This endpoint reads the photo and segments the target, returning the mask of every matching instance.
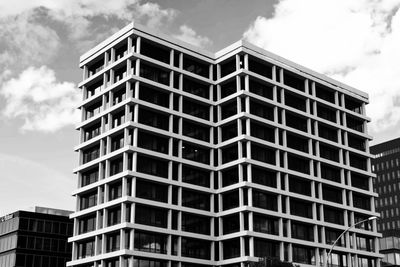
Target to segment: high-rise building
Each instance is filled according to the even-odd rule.
[[[375,212],[370,155],[365,110],[369,98],[366,94],[243,41],[238,42],[214,54],[132,23],[82,56],[79,63],[83,70],[82,93],[82,122],[76,127],[80,131],[79,166],[74,170],[78,175],[79,187],[74,193],[77,199],[77,210],[74,214],[73,260],[67,265],[83,267],[158,266],[163,267],[242,266],[261,257],[273,257],[307,266],[319,266],[327,261],[330,266],[379,266],[378,237],[376,222],[367,219],[379,214]],[[357,227],[349,229],[338,241],[329,258],[327,253],[341,233],[358,222]]]
[[[68,218],[72,212],[63,210],[39,207],[35,207],[33,211],[19,211],[0,217],[0,267],[65,267],[67,261],[71,261],[71,244],[68,243],[68,237],[72,237],[73,221]]]
[[[380,246],[381,252],[384,256],[383,261],[386,264],[383,266],[400,266],[400,213],[399,215],[400,204],[400,138],[395,139],[372,146],[370,150],[373,156],[372,163],[372,168],[376,175],[374,181],[374,190],[380,195],[375,201],[376,211],[380,213],[380,219],[378,222],[378,231],[382,233],[383,237],[380,241]]]

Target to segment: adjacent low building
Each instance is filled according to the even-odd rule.
[[[371,138],[367,131],[368,118],[364,112],[369,97],[364,93],[243,41],[238,42],[214,54],[197,48],[139,25],[132,23],[82,56],[79,63],[83,71],[81,112],[83,121],[76,127],[80,133],[80,142],[76,149],[79,154],[79,165],[76,169],[79,187],[74,193],[77,200],[77,211],[70,216],[74,219],[74,235],[70,240],[74,252],[68,266],[91,267],[133,267],[152,266],[163,267],[242,266],[261,257],[272,257],[306,266],[346,266],[371,267],[379,266],[378,235],[376,221],[367,221],[352,228],[339,240],[328,258],[327,253],[336,239],[350,226],[377,215],[372,184],[371,158],[368,142]]]
[[[33,211],[19,211],[0,217],[0,267],[65,267],[67,261],[71,260],[71,244],[68,244],[67,240],[72,234],[73,221],[69,219],[70,211],[39,207],[35,207]]]

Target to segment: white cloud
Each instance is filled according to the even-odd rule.
[[[180,33],[172,36],[180,40],[188,43],[201,48],[205,48],[211,45],[212,41],[208,38],[197,34],[194,30],[186,25],[182,25],[181,27],[180,25]]]
[[[73,83],[65,82],[60,83],[56,79],[54,71],[44,66],[38,68],[30,67],[25,70],[16,78],[12,78],[3,83],[0,89],[0,95],[4,97],[6,101],[5,107],[2,111],[3,116],[10,118],[18,118],[23,119],[24,123],[21,129],[25,131],[34,130],[48,132],[53,132],[67,125],[77,123],[79,118],[79,112],[75,109],[80,101],[80,95],[78,90]]]
[[[244,34],[245,39],[270,51],[328,75],[369,93],[370,97],[370,103],[367,107],[367,113],[372,119],[371,130],[376,133],[400,123],[400,106],[397,100],[400,95],[400,69],[397,64],[400,60],[400,53],[398,49],[400,42],[400,13],[398,9],[400,5],[400,0],[377,1],[371,0],[348,0],[344,1],[330,0],[307,0],[303,1],[291,0],[281,0],[275,7],[275,12],[272,18],[258,17]]]

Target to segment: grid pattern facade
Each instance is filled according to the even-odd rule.
[[[72,245],[67,242],[68,237],[72,236],[73,221],[69,219],[67,214],[61,215],[56,215],[44,214],[36,212],[19,211],[0,218],[0,267],[62,267],[66,266],[66,262],[71,260]]]
[[[377,177],[374,180],[374,190],[379,194],[379,198],[376,199],[376,209],[380,214],[380,219],[378,223],[378,230],[382,233],[384,237],[389,236],[393,236],[400,237],[400,213],[399,215],[400,199],[397,198],[400,191],[400,139],[395,139],[387,142],[371,146],[371,154],[375,155],[372,161],[372,167]]]
[[[83,94],[82,121],[78,126],[80,133],[78,176],[77,210],[74,214],[73,260],[67,265],[84,267],[157,266],[170,267],[241,266],[260,257],[273,257],[307,266],[322,265],[332,243],[348,226],[375,215],[372,175],[366,126],[369,119],[365,116],[366,95],[244,42],[239,42],[215,54],[193,48],[133,23],[80,58],[85,80],[80,84]],[[329,260],[330,266],[378,266],[378,236],[375,221],[350,230],[338,243]]]

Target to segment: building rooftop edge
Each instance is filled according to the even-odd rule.
[[[211,52],[180,40],[174,37],[161,32],[155,29],[151,29],[145,26],[132,22],[91,49],[80,56],[80,62],[85,60],[98,51],[110,43],[132,30],[137,30],[149,34],[173,44],[192,51],[203,56],[209,57],[210,59],[215,60],[236,49],[241,47],[249,49],[255,52],[279,62],[280,63],[295,69],[306,74],[325,81],[335,86],[339,87],[364,98],[367,103],[368,101],[368,93],[362,91],[353,87],[336,80],[318,72],[268,51],[249,42],[242,39],[214,53]]]
[[[6,217],[10,215],[15,214],[19,212],[26,212],[33,213],[46,214],[50,215],[63,216],[67,217],[75,211],[60,209],[45,207],[35,206],[25,209],[18,209],[12,212],[11,212],[4,214],[0,214],[0,218],[2,217]]]

